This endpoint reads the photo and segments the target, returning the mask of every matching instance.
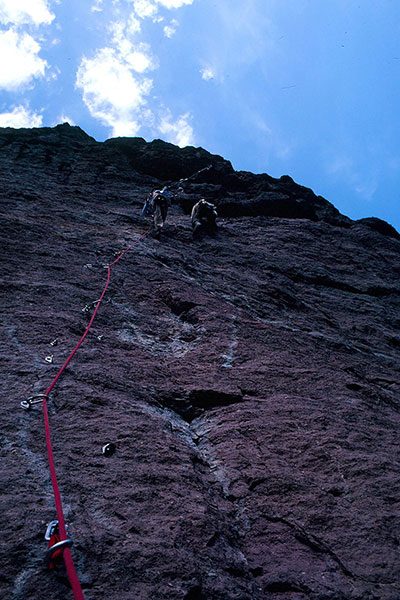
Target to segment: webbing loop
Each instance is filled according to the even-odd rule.
[[[45,561],[47,568],[53,568],[53,563],[56,558],[60,558],[64,550],[68,547],[68,548],[72,547],[73,543],[74,542],[70,538],[56,542],[49,547],[45,557]]]

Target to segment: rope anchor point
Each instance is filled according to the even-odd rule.
[[[29,410],[34,404],[38,404],[42,402],[44,401],[42,400],[49,400],[49,396],[46,394],[38,394],[28,398],[25,400],[21,401],[21,407],[26,410]]]
[[[82,310],[82,312],[89,312],[94,308],[95,308],[98,303],[99,303],[101,299],[99,299],[97,300],[87,304]]]
[[[45,558],[46,566],[50,569],[54,568],[54,565],[57,560],[61,558],[63,550],[67,547],[72,547],[73,543],[73,539],[69,538],[62,540],[61,541],[58,526],[58,520],[55,519],[48,524],[45,535],[45,540],[49,542],[48,549]],[[68,525],[65,525],[66,533],[68,536]]]

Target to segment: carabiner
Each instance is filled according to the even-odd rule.
[[[21,401],[21,407],[26,410],[28,410],[33,406],[31,405],[37,404],[41,402],[43,402],[44,399],[47,400],[49,399],[49,396],[45,394],[38,394],[28,398],[25,400]]]

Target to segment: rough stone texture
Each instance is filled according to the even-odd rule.
[[[55,517],[40,405],[27,412],[20,409],[20,400],[45,391],[83,332],[91,315],[81,309],[99,297],[107,276],[103,266],[149,227],[140,210],[144,197],[155,186],[184,177],[211,163],[214,167],[189,182],[170,211],[161,242],[149,235],[112,267],[112,281],[89,334],[58,383],[49,403],[53,448],[67,521],[74,539],[73,556],[87,600],[399,600],[400,488],[399,447],[400,245],[398,232],[378,219],[349,220],[329,203],[286,177],[235,173],[229,163],[198,148],[179,149],[166,143],[123,139],[97,143],[79,129],[63,125],[52,129],[0,130],[0,167],[2,266],[1,308],[4,331],[1,340],[2,384],[0,596],[13,600],[72,599],[63,570],[49,574],[43,566],[45,524]],[[218,203],[221,215],[219,234],[193,241],[187,211],[202,195]],[[116,443],[116,452],[105,458],[100,450],[106,442]]]

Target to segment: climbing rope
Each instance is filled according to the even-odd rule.
[[[99,299],[87,305],[84,309],[85,313],[94,308],[93,314],[82,336],[44,394],[37,394],[21,402],[21,406],[25,409],[29,409],[32,405],[42,402],[45,432],[46,443],[50,473],[54,496],[57,515],[57,520],[52,521],[47,528],[45,539],[49,541],[49,546],[47,554],[47,562],[49,567],[53,569],[54,561],[62,557],[64,561],[68,577],[75,600],[85,600],[75,568],[70,548],[73,542],[68,538],[61,497],[57,479],[52,446],[47,404],[50,394],[62,374],[83,342],[90,329],[110,282],[111,272],[111,267],[117,263],[129,250],[140,242],[149,232],[150,232],[151,227],[127,248],[118,255],[116,259],[107,266],[107,279]],[[208,165],[190,176],[182,179],[176,183],[166,187],[166,189],[191,180],[201,173],[210,169],[213,165]]]
[[[38,402],[43,402],[43,411],[46,442],[50,472],[56,508],[58,523],[54,520],[51,525],[56,524],[54,527],[58,526],[57,541],[53,546],[50,541],[48,555],[50,565],[52,560],[57,554],[61,553],[63,557],[68,577],[73,593],[75,600],[84,600],[82,589],[76,572],[70,548],[72,541],[67,535],[67,528],[65,522],[60,492],[57,480],[51,440],[50,430],[47,406],[47,401],[51,392],[62,374],[83,342],[90,329],[100,305],[109,285],[111,273],[111,267],[117,263],[130,249],[136,245],[150,232],[151,227],[127,248],[111,263],[107,267],[107,279],[100,297],[94,304],[95,308],[93,314],[82,336],[46,391],[46,393],[34,396],[20,403],[25,409]],[[46,539],[53,539],[49,536],[46,535]]]
[[[164,186],[163,190],[168,190],[172,189],[181,184],[189,181],[195,178],[201,173],[209,170],[212,169],[213,165],[211,164],[197,171],[191,175],[185,178],[183,178],[166,186]]]

